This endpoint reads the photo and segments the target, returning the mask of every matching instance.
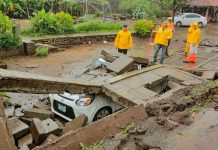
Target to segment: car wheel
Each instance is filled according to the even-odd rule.
[[[182,24],[179,20],[176,24],[176,26],[181,27],[182,25]]]
[[[99,109],[95,115],[94,119],[92,120],[95,121],[101,119],[111,114],[112,114],[112,109],[109,107],[104,107],[100,109],[100,111]]]
[[[199,28],[202,28],[203,27],[203,23],[201,22],[198,23]]]

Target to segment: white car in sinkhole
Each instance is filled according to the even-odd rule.
[[[122,109],[122,106],[121,106],[113,101],[112,100],[111,98],[105,95],[101,94],[96,95],[84,94],[71,94],[67,92],[66,92],[62,94],[49,94],[49,98],[51,102],[51,109],[54,113],[63,118],[69,121],[77,117],[81,114],[85,114],[88,118],[88,123],[90,123],[99,119],[101,119],[117,111]]]

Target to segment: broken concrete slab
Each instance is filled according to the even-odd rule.
[[[33,143],[33,139],[31,134],[29,134],[23,137],[18,140],[18,147],[20,148],[25,145],[29,146]]]
[[[203,79],[212,80],[215,78],[216,74],[216,72],[214,71],[204,71],[202,77]]]
[[[72,80],[55,77],[51,77],[47,76],[33,74],[25,72],[14,71],[10,70],[0,69],[0,89],[1,91],[10,92],[29,92],[39,94],[48,93],[46,94],[53,93],[61,93],[65,91],[70,91],[74,93],[94,93],[96,94],[100,92],[101,86],[99,83],[95,83],[95,82],[77,79],[72,79]]]
[[[42,120],[44,120],[48,118],[53,118],[54,116],[53,112],[49,110],[35,108],[31,108],[24,111],[24,117],[29,118],[38,118]]]
[[[37,103],[39,104],[34,104],[33,107],[34,108],[42,109],[49,110],[51,109],[51,106],[41,103]]]
[[[9,130],[9,134],[10,132],[13,136],[15,140],[16,140],[26,135],[30,132],[29,126],[18,119],[19,118],[14,117],[12,118],[7,119],[7,126]]]
[[[86,115],[84,114],[82,114],[80,115],[71,121],[65,124],[65,126],[63,130],[63,134],[64,134],[70,131],[78,129],[87,125],[88,119]]]
[[[107,67],[108,70],[111,71],[112,71],[118,74],[121,74],[127,71],[128,71],[129,68],[133,67],[134,63],[134,59],[131,58],[126,56],[122,56],[120,57],[113,62],[113,63],[108,66]]]
[[[15,150],[17,149],[13,140],[10,136],[8,130],[7,125],[6,127],[6,123],[4,119],[0,117],[0,150]]]
[[[45,129],[41,120],[37,118],[33,118],[33,120],[31,124],[31,128],[30,128],[33,139],[35,144],[38,145],[42,143],[46,138],[46,129]]]
[[[47,119],[42,121],[43,126],[46,132],[46,136],[48,136],[50,134],[59,135],[60,134],[60,130],[58,124],[51,119],[49,118]]]
[[[58,136],[56,136],[52,134],[50,134],[46,139],[44,143],[45,144],[50,144],[51,142],[56,140],[57,138],[58,140]]]
[[[30,126],[33,118],[20,117],[19,119],[26,124]]]
[[[73,148],[75,150],[80,150],[80,143],[82,143],[86,145],[88,145],[107,137],[112,136],[116,134],[121,132],[120,126],[121,128],[129,123],[136,123],[141,121],[146,118],[147,118],[147,114],[144,107],[142,105],[138,105],[131,108],[125,109],[121,111],[113,114],[104,118],[84,127],[74,131],[71,131],[48,144],[45,144],[38,147],[34,148],[34,150],[41,150],[58,149],[62,150],[71,149]]]

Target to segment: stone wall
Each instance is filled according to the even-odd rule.
[[[6,57],[16,56],[24,54],[23,47],[21,46],[22,47],[7,49],[5,50],[0,48],[0,56],[1,58]]]

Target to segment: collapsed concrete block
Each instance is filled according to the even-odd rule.
[[[65,134],[54,141],[50,142],[52,143],[42,145],[34,149],[35,150],[47,150],[56,149],[65,150],[69,149],[80,150],[80,143],[82,143],[88,145],[103,139],[121,132],[120,127],[126,126],[129,123],[136,123],[141,121],[146,118],[147,118],[147,114],[143,105],[138,105],[131,108],[125,109],[121,111],[113,114],[95,122],[77,130],[68,132],[69,133]]]
[[[202,77],[203,79],[212,80],[215,78],[216,74],[216,72],[214,71],[204,71]]]
[[[18,140],[18,147],[20,147],[20,148],[24,145],[30,146],[32,144],[33,140],[32,135],[30,134],[27,135]]]
[[[4,106],[2,101],[1,100],[0,98],[0,117],[3,117],[4,119],[5,115]]]
[[[54,115],[52,111],[48,110],[41,109],[35,108],[31,108],[24,111],[24,117],[31,118],[38,118],[42,120],[44,120],[48,118],[53,118]]]
[[[43,121],[42,122],[44,128],[46,132],[46,136],[48,136],[50,134],[59,135],[60,133],[59,127],[57,123],[52,120],[52,119],[49,118]]]
[[[33,118],[20,117],[19,119],[26,124],[30,126]]]
[[[29,126],[18,119],[19,118],[14,117],[12,118],[11,118],[7,120],[7,125],[9,130],[9,134],[10,132],[13,136],[15,140],[16,140],[26,135],[30,132]]]
[[[66,123],[64,128],[63,130],[63,134],[64,134],[70,131],[75,130],[87,125],[88,119],[86,115],[84,114],[82,114],[80,115],[74,119],[70,122]]]
[[[134,66],[134,59],[131,58],[126,56],[121,56],[108,66],[107,69],[110,71],[112,71],[118,74],[121,74],[127,71],[128,71],[128,69]]]
[[[51,106],[41,103],[37,103],[39,104],[34,104],[33,107],[34,108],[42,109],[49,110],[51,109]]]
[[[17,149],[13,140],[9,135],[7,127],[5,122],[3,118],[0,117],[0,150],[15,150]]]
[[[31,133],[34,141],[36,145],[39,145],[40,144],[45,140],[46,136],[46,131],[41,120],[37,118],[33,118],[33,120],[31,124],[31,128],[29,129],[31,129]]]

